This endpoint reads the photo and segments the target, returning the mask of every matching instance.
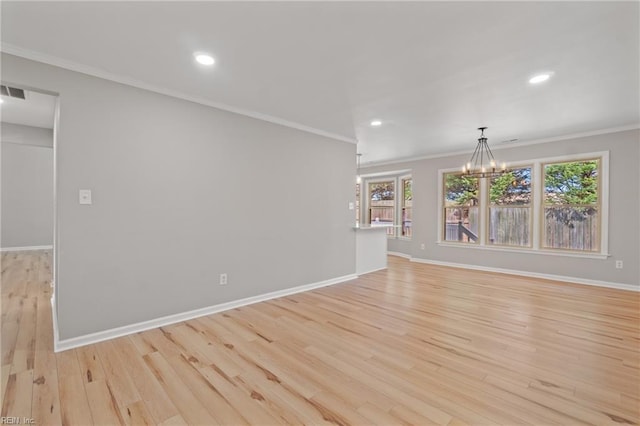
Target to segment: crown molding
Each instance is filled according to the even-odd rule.
[[[201,97],[189,95],[179,91],[156,86],[128,76],[111,73],[107,71],[50,55],[22,48],[9,43],[1,42],[0,51],[12,55],[76,72],[126,85],[207,106],[290,128],[349,143],[356,144],[357,139],[329,132],[302,124],[250,110],[237,107],[214,101]]]
[[[521,142],[505,143],[493,145],[491,149],[494,151],[524,146],[540,144],[558,141],[580,138],[640,129],[640,123],[635,123],[629,125],[600,129],[592,131],[568,134],[555,137],[544,138]],[[411,157],[406,157],[393,160],[383,161],[373,161],[361,165],[361,169],[365,169],[371,167],[399,164],[417,161],[441,158],[450,157],[460,155],[468,155],[473,153],[473,149],[461,151],[454,151],[443,153],[430,155]]]

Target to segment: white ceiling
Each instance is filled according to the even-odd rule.
[[[2,122],[43,128],[52,129],[54,125],[54,118],[56,102],[56,97],[49,95],[31,91],[25,91],[25,99],[14,98],[9,96],[2,96],[3,103],[1,104],[0,117]]]
[[[2,44],[5,51],[99,71],[185,96],[295,123],[358,141],[363,164],[474,148],[477,126],[487,126],[490,144],[515,138],[525,141],[636,124],[640,121],[639,80],[639,2],[162,2],[2,2]],[[193,51],[210,51],[218,62],[209,70],[193,62]],[[552,79],[538,86],[529,85],[528,78],[540,71],[554,71]],[[384,125],[374,128],[368,125],[372,119],[381,119]]]

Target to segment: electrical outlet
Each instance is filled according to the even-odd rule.
[[[425,243],[421,243],[420,248],[421,250],[425,250]]]
[[[228,279],[228,278],[226,273],[222,273],[221,275],[220,273],[219,284],[220,285],[227,285]]]
[[[84,205],[91,205],[92,203],[92,197],[91,190],[85,189],[80,189],[79,192],[79,204]]]
[[[615,264],[617,270],[618,269],[623,269],[623,261],[621,260],[617,260]]]

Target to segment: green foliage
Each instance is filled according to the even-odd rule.
[[[490,200],[491,204],[500,205],[522,205],[530,203],[531,193],[531,168],[521,168],[512,170],[492,179],[489,190],[490,194]]]
[[[598,201],[598,160],[589,160],[564,163],[549,164],[544,167],[544,181],[545,203],[559,207],[563,205],[577,205],[581,207],[549,208],[545,209],[547,218],[554,218],[572,228],[574,223],[586,220],[597,213],[596,205]],[[490,181],[489,190],[490,203],[494,205],[525,205],[531,203],[531,169],[527,167],[512,170]],[[445,199],[447,207],[462,206],[474,206],[478,204],[478,196],[479,190],[478,179],[459,174],[451,173],[445,175]]]
[[[469,206],[478,205],[478,189],[479,187],[477,178],[470,177],[459,174],[450,173],[445,175],[445,196],[447,201],[447,205]]]
[[[382,182],[370,183],[370,188],[369,186],[371,200],[375,201],[386,200],[394,200],[394,181],[389,181],[387,182]]]
[[[586,207],[547,208],[545,214],[548,219],[553,219],[565,224],[568,228],[573,228],[575,223],[584,221],[597,214],[597,209],[592,206],[598,203],[598,160],[590,160],[565,163],[551,164],[544,167],[545,203],[549,205],[581,205]]]
[[[500,201],[506,198],[508,192],[511,186],[514,179],[513,172],[508,172],[498,177],[493,179],[490,188],[490,200],[492,204],[500,204]]]
[[[585,205],[596,204],[598,200],[598,161],[595,160],[564,163],[546,165],[544,170],[545,200],[546,204],[574,204]]]
[[[407,179],[403,181],[404,187],[404,200],[412,200],[412,179]]]

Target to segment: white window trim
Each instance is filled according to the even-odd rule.
[[[538,167],[535,162],[526,162],[518,165],[514,163],[509,169],[531,168],[531,201],[528,205],[520,207],[531,209],[530,227],[531,241],[529,246],[513,246],[493,244],[488,244],[489,234],[488,218],[485,217],[485,232],[482,244],[491,248],[501,248],[523,250],[538,250],[541,248],[535,245],[537,240],[538,242],[540,233],[536,232],[535,201],[543,197],[535,197],[535,191],[540,186],[535,184],[536,176],[540,175],[536,169]],[[491,207],[489,191],[490,187],[487,179],[483,179],[481,183],[481,197],[483,197],[483,210],[482,214],[488,215]]]
[[[523,248],[504,246],[480,246],[476,244],[459,243],[448,241],[437,242],[437,246],[448,247],[478,249],[489,251],[533,254],[570,257],[579,258],[602,259],[607,259],[611,255],[591,252],[581,252],[565,250],[566,251],[558,250],[541,249],[535,250],[528,247]]]
[[[412,237],[405,237],[401,235],[402,233],[402,200],[399,199],[398,191],[401,186],[403,179],[413,179],[411,170],[404,170],[388,173],[380,173],[361,175],[360,199],[361,217],[361,224],[370,224],[370,199],[369,184],[372,183],[394,181],[394,223],[393,227],[394,231],[393,235],[388,235],[387,239],[395,239],[407,241],[411,241]],[[403,191],[401,196],[404,197]]]
[[[398,197],[398,205],[396,219],[399,226],[397,233],[397,239],[407,241],[411,241],[412,237],[407,237],[402,235],[403,229],[402,210],[404,207],[404,191],[403,180],[413,180],[412,175],[410,174],[405,174],[397,177],[397,182],[398,188],[401,188],[401,197]],[[413,194],[413,181],[412,183],[412,196]],[[413,205],[411,208],[413,209]]]
[[[573,257],[601,259],[607,259],[610,255],[608,249],[609,205],[609,151],[593,152],[542,158],[508,163],[509,168],[532,166],[532,190],[533,200],[532,229],[533,235],[531,247],[511,247],[486,245],[486,229],[485,212],[488,201],[488,183],[485,178],[480,180],[480,204],[479,213],[480,227],[479,244],[473,244],[454,242],[443,240],[443,217],[444,177],[445,173],[460,172],[460,168],[438,169],[438,212],[437,217],[438,229],[436,242],[439,246],[477,249],[484,250]],[[587,252],[547,249],[541,246],[540,235],[543,193],[544,189],[542,183],[542,164],[595,159],[600,159],[600,216],[600,252]]]
[[[370,206],[371,199],[370,198],[370,191],[369,187],[371,183],[387,182],[392,181],[394,184],[394,215],[393,234],[386,237],[391,239],[396,238],[398,233],[396,225],[397,221],[398,189],[398,177],[394,175],[389,175],[387,176],[380,176],[373,178],[362,178],[362,181],[365,185],[365,200],[364,223],[368,225],[371,223],[370,212],[371,207]],[[363,192],[361,186],[361,195]]]

